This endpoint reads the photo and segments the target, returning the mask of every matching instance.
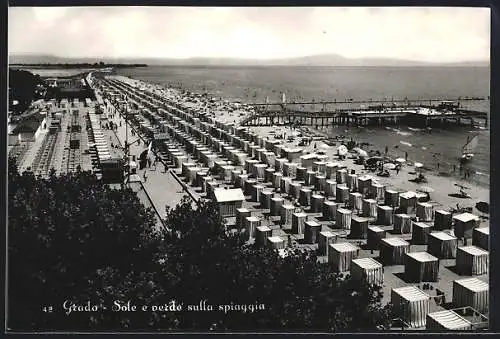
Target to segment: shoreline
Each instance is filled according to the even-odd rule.
[[[432,171],[426,171],[425,173],[428,183],[423,185],[432,187],[436,192],[430,194],[437,206],[442,206],[443,210],[457,205],[464,206],[472,205],[473,209],[475,204],[480,201],[490,202],[490,188],[486,185],[480,185],[474,182],[466,182],[460,178],[440,176]],[[362,169],[363,166],[355,165],[353,159],[346,159],[342,161],[338,161],[335,155],[336,147],[331,147],[324,152],[329,156],[330,161],[339,162],[351,168],[357,168],[356,172],[371,175],[383,184],[401,191],[414,191],[418,189],[419,185],[407,180],[412,177],[413,166],[404,165],[398,175],[392,175],[388,178],[379,177]],[[189,99],[195,97],[201,101],[191,104],[195,110],[197,108],[201,109],[213,99],[209,96],[205,97],[189,90],[173,88],[154,83],[148,82],[133,78],[120,75],[119,76],[135,83],[139,83],[145,87],[154,91],[168,92],[173,93],[176,98],[184,102],[193,102]],[[240,112],[235,112],[223,111],[224,107],[222,109],[208,113],[209,116],[219,119],[223,123],[230,124],[235,122],[236,126],[241,119]],[[248,129],[271,139],[269,132],[274,131],[276,136],[283,132],[287,134],[291,131],[289,127],[279,126],[271,127],[249,127]],[[467,192],[471,197],[470,199],[457,198],[449,196],[449,194],[457,193],[458,189],[455,184],[456,182],[469,188]],[[315,151],[313,143],[308,146],[300,146],[306,152],[311,153]],[[285,140],[280,139],[286,147],[297,147],[292,143]],[[215,104],[221,104],[225,106],[230,106],[230,104],[216,100]],[[411,152],[408,152],[410,161],[411,158]]]
[[[239,114],[247,107],[252,107],[252,103],[247,100],[250,98],[233,98],[197,91],[180,86],[169,86],[163,81],[144,81],[136,77],[117,74],[119,76],[125,77],[135,82],[152,85],[156,88],[165,89],[177,92],[178,95],[183,95],[184,92],[187,97],[194,95],[206,97],[207,103],[214,99],[216,103],[224,102],[224,104],[233,102],[237,100],[244,106],[242,110],[237,112],[227,112],[227,116],[217,116],[229,123],[234,121],[237,123],[240,118]],[[457,157],[456,167],[456,171],[452,174],[453,163],[445,159],[439,161],[441,166],[439,170],[434,167],[427,166],[426,173],[431,173],[441,178],[449,178],[450,180],[463,181],[468,185],[477,185],[483,188],[490,188],[489,171],[486,173],[472,169],[474,175],[471,178],[464,181],[462,177],[463,173],[459,169],[459,163]],[[304,126],[305,128],[309,128],[315,132],[323,135],[327,137],[333,137],[338,132],[334,129],[346,129],[345,125],[332,128],[328,128],[323,130]],[[390,138],[388,135],[386,145],[380,143],[370,145],[370,148],[383,152],[384,146],[390,144]],[[468,128],[460,126],[459,127],[447,129],[446,131],[462,132],[465,133]],[[371,141],[367,135],[363,136],[356,135],[356,139],[361,139],[358,141]],[[420,152],[415,149],[408,149],[408,158],[412,159],[411,153]],[[347,138],[351,137],[353,133],[348,130],[345,134]],[[439,172],[448,172],[449,175],[440,175]],[[389,156],[394,147],[390,147]],[[464,169],[468,169],[469,165],[464,165]],[[435,129],[438,133],[441,129]],[[478,132],[485,131],[477,129]],[[489,128],[486,132],[490,133]],[[355,134],[360,133],[357,130]],[[401,156],[394,154],[396,157]],[[215,114],[219,114],[218,110]],[[401,125],[400,127],[408,127]],[[422,161],[418,159],[414,161]],[[377,130],[377,127],[372,128]],[[447,167],[448,171],[445,170]]]
[[[465,170],[470,169],[470,164],[464,164],[461,169],[458,157],[457,160],[454,164],[446,159],[435,161],[440,163],[439,169],[436,165],[432,166],[424,165],[425,173],[429,173],[441,178],[448,178],[462,181],[469,185],[474,184],[484,188],[490,188],[489,180],[487,182],[477,179],[477,176],[483,176],[485,179],[490,177],[490,173],[484,173],[471,169],[476,176],[476,178],[474,176],[469,179],[464,179],[463,174]],[[369,145],[366,147],[361,147],[366,151],[371,150],[380,151],[381,154],[385,155],[384,148],[387,144],[388,148],[387,157],[397,158],[401,156],[403,151],[401,150],[404,145],[398,144],[395,145],[388,141],[385,146],[380,143],[373,143],[368,141]],[[313,131],[326,137],[333,137],[337,131],[333,128],[327,128],[324,130],[313,128],[311,128]],[[360,137],[358,135],[354,136],[352,132],[346,131],[346,139],[353,137],[354,140],[362,144],[369,140],[368,136]],[[420,162],[420,159],[414,159],[411,153],[415,154],[416,150],[423,151],[422,149],[416,148],[407,149],[409,162]],[[383,131],[384,130],[378,127],[378,132]],[[455,164],[455,171],[451,170]],[[405,127],[407,126],[397,126],[397,128]],[[437,128],[436,132],[440,132]],[[387,139],[391,139],[388,136]]]

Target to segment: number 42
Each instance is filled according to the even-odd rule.
[[[42,309],[43,312],[48,313],[52,313],[53,311],[53,306],[44,306]]]

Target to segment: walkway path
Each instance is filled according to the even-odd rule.
[[[163,164],[158,164],[155,168],[152,164],[150,168],[146,168],[138,171],[144,186],[152,200],[155,207],[162,217],[166,206],[175,207],[186,193],[183,191],[182,187],[170,173],[165,173]],[[116,132],[119,141],[122,146],[125,144],[126,131],[125,130],[125,120],[116,113],[111,120],[119,126]],[[130,154],[135,155],[137,159],[142,152],[147,149],[148,145],[145,144],[145,140],[141,140],[139,146],[136,142],[130,146]],[[130,126],[128,132],[129,143],[136,141],[139,137],[137,135],[133,136],[132,135]],[[144,173],[146,173],[146,180],[144,180]],[[120,120],[122,125],[120,128]]]

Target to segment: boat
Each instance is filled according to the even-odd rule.
[[[479,134],[475,134],[473,137],[469,136],[467,137],[467,141],[463,147],[462,148],[462,155],[460,159],[461,162],[464,163],[470,161],[474,157],[474,153],[473,153],[476,147],[478,142],[478,138]]]

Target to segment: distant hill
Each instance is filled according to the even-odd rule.
[[[347,58],[337,54],[329,54],[308,56],[292,58],[270,59],[261,60],[255,59],[221,58],[192,58],[182,59],[160,58],[90,58],[86,57],[78,58],[69,58],[50,55],[22,54],[9,55],[9,64],[63,64],[88,63],[103,62],[109,64],[137,64],[158,65],[213,66],[279,66],[342,67],[416,67],[424,66],[429,67],[435,66],[446,67],[489,67],[489,61],[470,61],[451,63],[437,63],[409,60],[385,58]]]

